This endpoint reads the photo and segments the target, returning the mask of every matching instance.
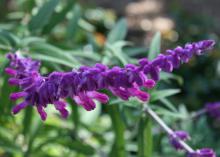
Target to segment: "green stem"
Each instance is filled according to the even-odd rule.
[[[124,137],[125,127],[123,121],[121,119],[119,109],[117,105],[109,105],[108,107],[108,111],[112,121],[112,125],[114,130],[115,137],[114,142],[110,156],[119,157],[125,157],[125,141]]]
[[[32,152],[33,142],[34,144],[35,139],[37,136],[42,127],[42,122],[43,121],[39,120],[33,125],[34,127],[32,130],[32,131],[29,136],[29,140],[28,142],[27,149],[24,153],[23,157],[30,157]]]
[[[144,113],[140,120],[138,128],[138,157],[152,157],[153,142],[152,137],[152,128],[151,130],[152,123],[150,117],[149,117]]]
[[[72,120],[74,124],[74,127],[72,132],[71,135],[73,135],[74,139],[75,138],[79,137],[77,136],[80,122],[80,118],[78,106],[70,99],[67,99],[67,100],[71,107],[72,112],[71,117]]]

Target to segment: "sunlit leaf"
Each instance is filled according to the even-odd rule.
[[[38,10],[38,13],[34,16],[32,18],[30,22],[29,23],[29,27],[30,31],[35,31],[40,29],[46,25],[49,21],[54,11],[56,6],[58,5],[59,1],[60,0],[49,0],[49,1],[44,3],[42,7]]]
[[[141,117],[138,127],[139,127],[138,132],[138,157],[152,157],[153,144],[152,129],[152,123],[150,117],[142,116],[144,117]]]
[[[59,58],[51,56],[40,54],[30,54],[30,56],[34,59],[45,61],[53,63],[55,63],[59,64],[64,65],[71,68],[75,68],[76,66],[70,62],[68,62]]]
[[[76,32],[77,34],[78,25],[79,27],[78,23],[81,16],[81,9],[79,5],[75,5],[72,11],[73,16],[72,17],[69,21],[67,28],[67,36],[68,38],[72,38],[75,34]]]
[[[19,38],[15,35],[5,30],[0,30],[0,38],[3,38],[1,39],[8,43],[10,43],[10,44],[12,47],[16,47],[19,43],[20,42]]]
[[[151,93],[151,97],[150,101],[153,102],[157,100],[161,100],[160,99],[168,97],[176,94],[180,92],[180,90],[178,89],[164,89],[166,90],[161,90],[155,91]]]
[[[154,36],[151,42],[149,51],[148,55],[148,59],[151,60],[155,58],[160,52],[161,42],[161,36],[160,32],[157,32]]]
[[[127,32],[127,24],[125,19],[122,19],[118,21],[114,27],[109,33],[107,37],[107,42],[111,44],[112,43],[116,42],[117,41],[123,40],[126,36]]]
[[[51,18],[48,24],[44,27],[43,32],[45,34],[46,34],[50,33],[55,26],[64,20],[65,20],[65,18],[67,14],[71,9],[75,3],[77,1],[75,0],[68,0],[65,6],[62,10],[63,11],[57,12],[59,13],[54,13]]]

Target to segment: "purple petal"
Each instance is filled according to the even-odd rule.
[[[27,93],[25,92],[19,92],[15,93],[11,93],[10,96],[11,101],[12,100],[16,100],[23,97],[27,96]]]
[[[146,80],[144,83],[144,87],[148,88],[149,89],[153,88],[156,84],[156,82],[154,80],[150,79]]]
[[[37,106],[38,113],[39,113],[42,120],[45,121],[47,117],[47,114],[44,110],[43,106]]]
[[[14,76],[17,74],[17,71],[11,68],[5,68],[5,72],[9,75]]]
[[[101,102],[102,103],[107,103],[109,101],[109,97],[105,94],[100,93],[100,92],[93,91],[91,92],[87,92],[87,94],[90,98],[95,99]]]
[[[12,112],[13,114],[17,114],[19,112],[21,112],[19,111],[27,107],[28,105],[29,104],[25,101],[13,107]]]
[[[60,113],[63,118],[67,118],[69,114],[66,108],[67,104],[65,102],[61,101],[57,101],[55,102],[54,103],[55,107]]]
[[[14,78],[10,78],[8,82],[10,85],[19,85],[20,81],[19,79]]]

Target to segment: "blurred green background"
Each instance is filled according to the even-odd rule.
[[[152,97],[150,104],[170,127],[178,130],[182,129],[188,131],[193,139],[188,143],[195,148],[212,147],[220,156],[220,144],[219,135],[220,127],[219,122],[205,115],[193,120],[189,117],[198,110],[202,109],[206,102],[220,101],[220,52],[219,41],[220,13],[219,9],[220,1],[216,0],[209,1],[205,0],[122,0],[118,1],[108,0],[6,0],[0,0],[0,157],[58,157],[62,156],[79,157],[89,156],[96,157],[149,156],[156,157],[181,157],[185,153],[176,151],[168,145],[168,140],[166,135],[157,124],[151,124],[151,120],[143,121],[147,115],[143,114],[141,106],[137,100],[133,99],[128,102],[124,102],[112,96],[108,105],[97,104],[97,108],[91,112],[86,112],[80,107],[76,106],[72,100],[68,100],[70,105],[68,109],[71,113],[67,121],[61,118],[51,105],[47,108],[48,116],[47,122],[42,122],[33,108],[28,108],[14,117],[11,113],[11,108],[15,103],[9,100],[9,94],[14,91],[18,91],[18,88],[8,86],[7,81],[8,77],[4,72],[4,68],[9,64],[4,55],[8,52],[20,51],[22,54],[42,61],[41,73],[45,75],[53,71],[67,71],[82,65],[93,65],[98,62],[111,66],[118,65],[122,66],[128,63],[137,63],[137,59],[143,57],[155,57],[159,52],[186,43],[206,39],[214,39],[217,43],[213,52],[207,55],[195,58],[188,64],[183,65],[172,74],[162,74],[161,80],[155,89],[151,91]],[[141,155],[139,151],[143,146],[147,151]]]

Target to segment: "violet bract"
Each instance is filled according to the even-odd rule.
[[[216,157],[216,155],[214,151],[212,149],[208,148],[204,148],[202,149],[201,149],[189,154],[187,157]]]
[[[181,145],[177,139],[178,138],[182,140],[183,141],[189,140],[190,138],[189,134],[185,131],[179,130],[181,131],[175,131],[174,134],[169,135],[170,144],[177,150],[182,150],[184,149]]]
[[[216,119],[220,121],[220,102],[215,102],[211,103],[207,103],[205,107],[205,109],[209,116],[211,116],[211,117]]]

